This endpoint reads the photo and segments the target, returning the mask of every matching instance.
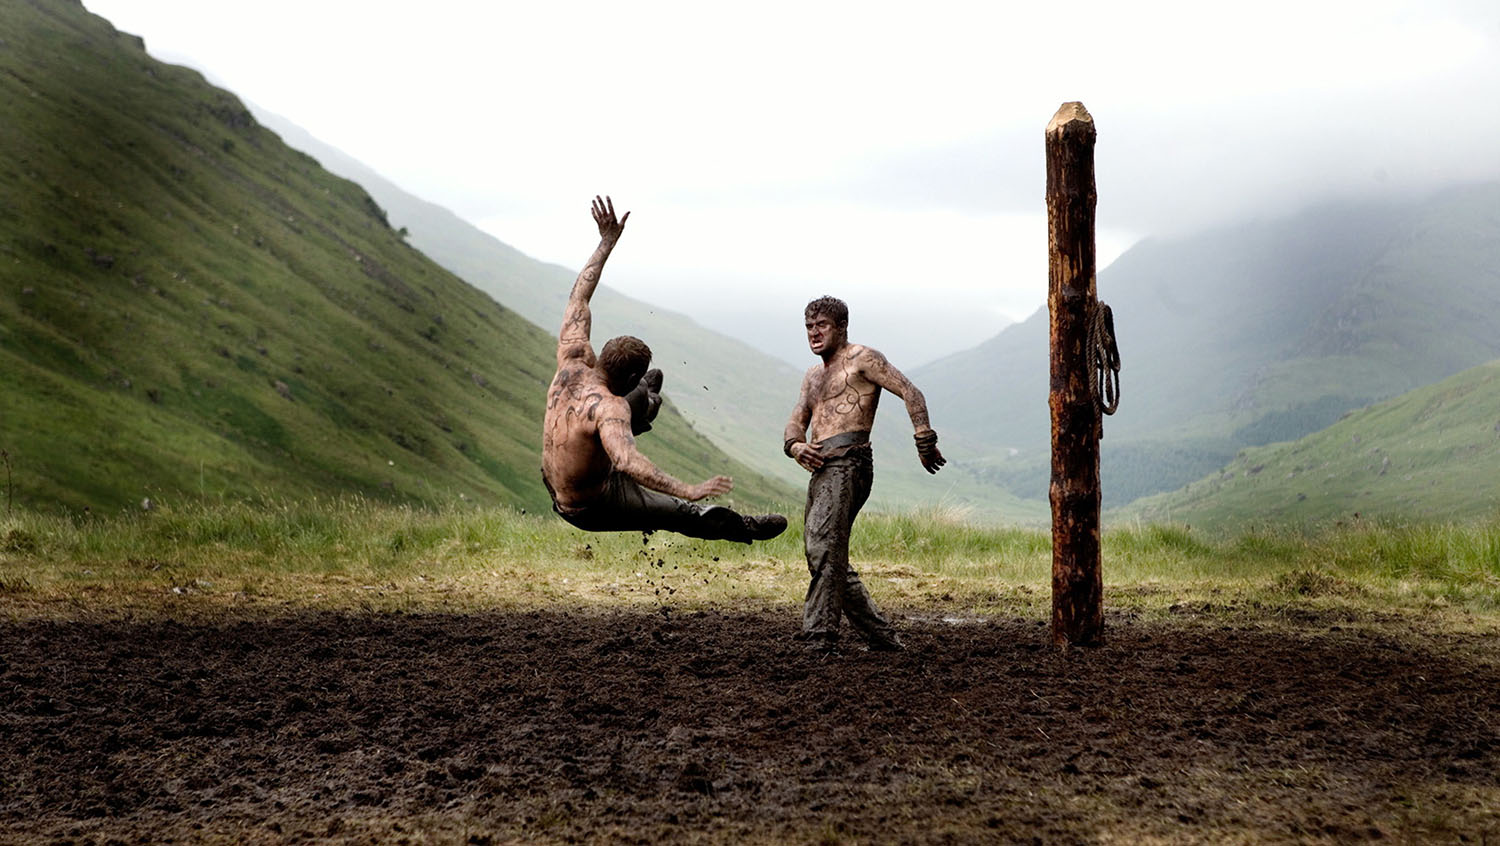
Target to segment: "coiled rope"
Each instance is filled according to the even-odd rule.
[[[1119,406],[1120,394],[1119,377],[1120,359],[1115,336],[1112,311],[1108,305],[1097,300],[1090,314],[1086,354],[1089,361],[1089,388],[1096,410],[1104,414],[1113,415]]]

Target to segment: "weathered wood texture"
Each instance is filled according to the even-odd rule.
[[[1053,567],[1053,643],[1061,647],[1098,645],[1103,642],[1102,581],[1100,562],[1100,494],[1098,416],[1089,389],[1087,346],[1089,320],[1096,301],[1096,281],[1094,148],[1096,133],[1092,118],[1080,102],[1064,103],[1046,128],[1046,192],[1049,224],[1050,404],[1052,444],[1050,498],[1052,513]]]

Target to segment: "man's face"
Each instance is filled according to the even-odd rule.
[[[842,339],[842,330],[829,316],[819,313],[806,318],[805,323],[809,346],[813,353],[821,356],[828,350],[835,348]]]

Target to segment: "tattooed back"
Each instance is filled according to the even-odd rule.
[[[561,365],[549,388],[543,428],[543,473],[553,488],[560,504],[568,506],[590,499],[601,491],[612,466],[599,437],[599,422],[612,418],[629,418],[629,409],[624,400],[610,392],[601,373],[581,360],[575,360]]]

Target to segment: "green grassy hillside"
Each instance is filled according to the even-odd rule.
[[[1177,491],[1142,499],[1119,512],[1118,519],[1183,522],[1195,525],[1241,527],[1259,524],[1312,523],[1354,518],[1452,520],[1495,517],[1500,507],[1500,362],[1491,362],[1384,402],[1351,413],[1334,425],[1299,440],[1246,449],[1224,468]]]
[[[1243,225],[1173,240],[1151,240],[1132,248],[1099,276],[1099,297],[1113,307],[1123,364],[1121,409],[1107,421],[1101,450],[1107,505],[1175,488],[1223,466],[1240,448],[1297,438],[1333,423],[1344,411],[1405,392],[1500,355],[1500,184],[1455,188],[1418,201],[1324,206],[1290,218]],[[975,349],[917,370],[932,402],[961,410],[955,428],[986,456],[980,472],[1024,496],[1045,498],[1047,478],[1047,316],[1044,310]]]
[[[656,363],[668,374],[664,392],[693,424],[735,458],[794,484],[802,481],[800,471],[781,454],[781,432],[798,391],[801,373],[744,343],[704,328],[687,316],[629,297],[608,286],[609,268],[594,298],[594,331],[599,340],[625,333],[641,337],[652,347]],[[548,332],[556,331],[577,270],[535,260],[493,237],[444,208],[411,195],[356,160],[322,142],[282,117],[262,113],[262,119],[291,145],[310,154],[334,172],[358,182],[387,210],[394,225],[410,230],[410,242],[449,269]],[[581,263],[596,241],[591,222],[580,212],[578,236]]]
[[[782,454],[782,432],[799,390],[802,372],[743,343],[705,328],[688,316],[620,294],[605,283],[595,293],[594,330],[598,338],[627,333],[646,339],[668,376],[664,391],[696,429],[731,456],[764,473],[799,488],[806,485],[807,474]],[[358,161],[320,141],[287,120],[264,112],[262,118],[293,146],[311,154],[330,169],[361,184],[389,211],[393,225],[408,228],[412,244],[545,330],[555,332],[576,271],[532,259],[443,208],[409,194]],[[915,459],[910,423],[899,400],[886,398],[875,434],[879,465],[870,508],[890,510],[937,506],[959,510],[985,522],[1038,523],[1047,519],[1045,502],[1024,502],[1006,490],[975,475],[968,461],[974,451],[942,428],[955,409],[932,407],[933,422],[945,433],[944,447],[953,459],[937,478],[926,473]],[[580,234],[580,249],[586,252],[592,245],[586,220]],[[791,313],[787,320],[800,321],[800,313]]]
[[[0,4],[0,413],[0,445],[8,454],[8,489],[17,506],[105,509],[155,499],[343,494],[409,502],[477,501],[540,509],[548,502],[537,476],[543,394],[553,371],[553,338],[430,260],[402,239],[367,192],[284,145],[231,94],[207,85],[197,72],[153,61],[138,38],[121,34],[74,2]],[[731,461],[670,409],[642,447],[672,473],[694,480],[722,471],[735,475],[741,501],[792,500],[796,493]]]

